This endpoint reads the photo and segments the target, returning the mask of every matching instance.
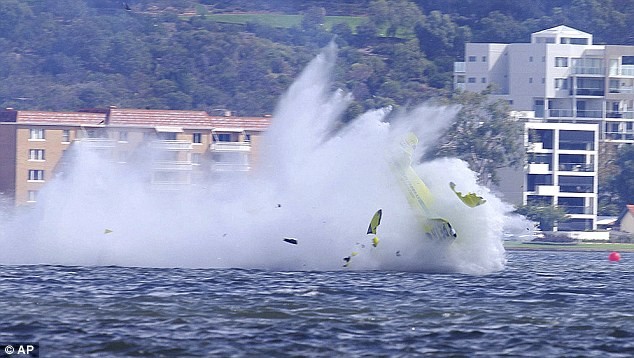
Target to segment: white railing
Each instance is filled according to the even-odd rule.
[[[192,150],[192,143],[188,141],[182,140],[158,140],[151,142],[151,148],[156,150],[183,151]]]
[[[168,171],[188,171],[192,170],[193,166],[191,161],[157,161],[152,164],[153,170]]]
[[[246,142],[242,141],[243,142],[214,142],[210,144],[210,151],[227,151],[246,152],[250,152],[251,148],[250,142]]]

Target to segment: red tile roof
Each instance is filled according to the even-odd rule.
[[[71,112],[58,112],[36,111],[21,111],[17,111],[17,123],[44,124],[55,124],[62,125],[66,124],[71,125],[95,125],[104,124],[105,120],[105,114],[101,113]]]
[[[210,119],[214,128],[239,128],[244,130],[253,131],[261,131],[265,130],[270,126],[272,117],[214,117]]]
[[[209,116],[205,111],[166,110],[127,109],[115,109],[109,110],[109,120],[108,124],[112,126],[125,126],[144,127],[167,126],[190,128],[211,128],[212,126]]]
[[[225,128],[240,129],[250,131],[265,131],[271,123],[271,117],[211,117],[204,111],[167,110],[129,109],[112,108],[105,110],[94,109],[77,112],[58,112],[36,111],[1,111],[0,121],[11,122],[17,117],[16,123],[67,125],[104,125],[116,127],[134,127],[141,128],[170,127],[177,127],[185,129],[202,129]]]
[[[626,205],[627,208],[629,212],[633,215],[634,215],[634,205]]]

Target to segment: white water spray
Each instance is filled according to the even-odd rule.
[[[367,269],[473,273],[482,274],[502,269],[506,260],[502,240],[503,221],[509,209],[487,189],[476,184],[475,174],[459,159],[442,159],[415,165],[416,171],[427,184],[436,198],[432,209],[440,216],[450,221],[459,234],[453,245],[440,247],[423,239],[419,222],[415,218],[389,164],[403,135],[411,130],[419,136],[419,152],[434,144],[439,133],[451,123],[457,108],[421,106],[407,112],[393,114],[387,109],[367,112],[344,128],[335,131],[337,121],[351,99],[340,91],[331,92],[329,77],[335,61],[336,49],[331,45],[309,65],[280,101],[273,123],[266,134],[259,167],[247,177],[207,183],[203,189],[165,195],[150,190],[139,175],[127,171],[98,157],[95,153],[80,148],[73,170],[64,178],[54,180],[42,191],[35,209],[16,215],[0,229],[0,264],[112,265],[170,267],[233,267],[284,270],[334,270]],[[474,208],[466,207],[451,191],[447,184],[454,181],[462,192],[473,191],[485,197],[487,204]],[[374,248],[366,231],[370,218],[379,207],[383,210],[383,219],[379,228],[380,244]],[[343,259],[354,251],[359,251],[348,268],[343,268]],[[282,240],[286,237],[296,238],[298,245],[292,245]]]

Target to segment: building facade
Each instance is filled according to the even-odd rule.
[[[599,145],[620,145],[634,143],[634,46],[595,45],[591,34],[565,26],[560,26],[532,33],[530,43],[497,44],[493,43],[466,43],[465,61],[454,63],[454,88],[469,91],[489,91],[494,98],[506,100],[513,110],[523,113],[520,119],[525,122],[527,157],[524,186],[519,189],[523,205],[535,200],[545,200],[566,208],[572,219],[558,228],[569,231],[596,229],[598,178],[597,169]]]
[[[202,111],[149,110],[110,108],[71,112],[18,111],[9,109],[0,112],[0,195],[18,205],[36,202],[38,193],[46,183],[64,171],[71,155],[70,149],[77,146],[86,146],[99,152],[112,162],[147,166],[148,180],[156,190],[175,190],[187,188],[201,179],[224,172],[249,170],[255,159],[259,137],[269,124],[270,117],[213,117]]]

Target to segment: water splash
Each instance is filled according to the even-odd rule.
[[[502,269],[506,260],[502,240],[503,221],[508,208],[488,190],[477,185],[475,174],[459,159],[442,159],[414,166],[436,197],[433,210],[453,224],[460,237],[450,246],[438,246],[421,238],[420,225],[415,219],[389,165],[397,150],[395,145],[406,132],[413,131],[420,137],[419,154],[434,144],[438,136],[451,122],[458,108],[423,106],[397,113],[384,109],[367,112],[343,128],[336,129],[338,119],[351,100],[344,92],[330,90],[329,78],[336,59],[336,48],[332,44],[312,61],[280,101],[273,122],[263,141],[261,160],[251,175],[224,181],[214,181],[190,191],[166,195],[151,190],[144,184],[142,172],[129,172],[98,157],[96,153],[78,148],[75,164],[67,176],[54,180],[42,191],[35,210],[16,215],[0,232],[2,248],[0,263],[30,264],[105,265],[175,267],[234,267],[282,270],[320,270],[365,269],[454,272],[481,274]],[[487,199],[486,205],[469,209],[457,199],[448,186],[451,180],[463,191],[475,191]],[[370,218],[379,207],[383,209],[379,246],[373,247],[366,231]],[[343,260],[354,251],[358,252],[347,269],[342,267]],[[285,237],[296,238],[297,246],[284,242]]]

